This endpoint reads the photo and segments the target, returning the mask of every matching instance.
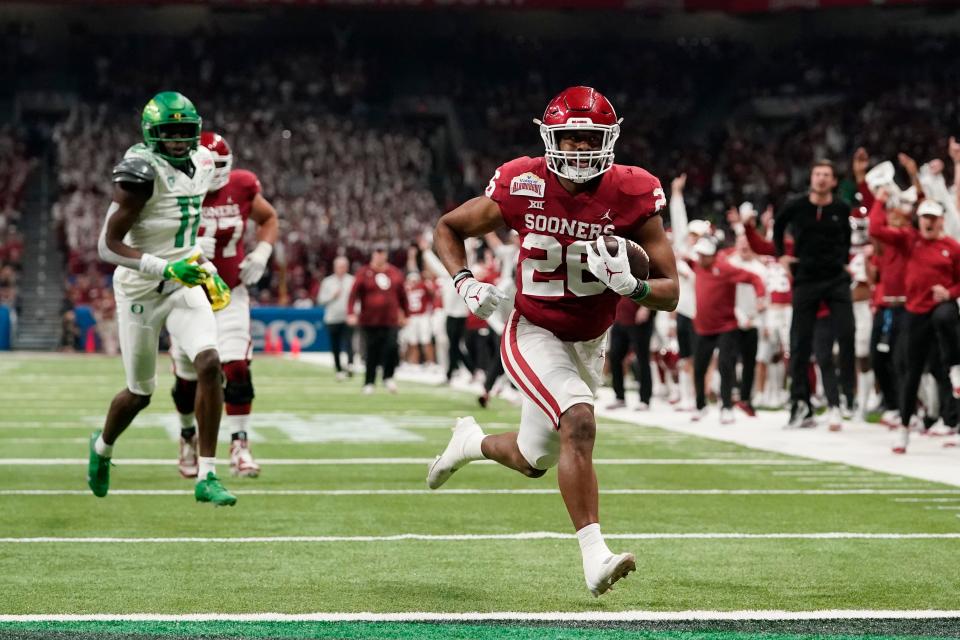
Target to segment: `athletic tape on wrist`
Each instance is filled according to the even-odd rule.
[[[159,277],[163,277],[168,261],[148,253],[143,253],[140,259],[139,266],[139,271],[146,274]]]
[[[636,302],[640,302],[648,296],[650,292],[650,287],[646,280],[638,280],[638,283],[636,287],[629,297]]]

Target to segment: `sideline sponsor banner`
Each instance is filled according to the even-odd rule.
[[[253,307],[251,311],[251,335],[255,351],[264,351],[265,337],[267,330],[275,341],[278,337],[282,340],[284,350],[288,351],[294,337],[299,340],[302,351],[329,351],[329,336],[323,321],[325,311],[320,307],[301,309],[282,307]]]
[[[0,351],[11,350],[12,334],[13,326],[11,309],[5,305],[0,305]]]
[[[255,351],[264,351],[266,333],[268,329],[273,339],[280,338],[285,352],[290,349],[291,340],[295,337],[299,340],[302,351],[329,351],[329,336],[324,323],[324,310],[320,307],[300,309],[281,307],[253,307],[251,311],[251,335]],[[85,305],[80,305],[75,308],[77,324],[81,332],[81,346],[89,329],[97,324],[90,308]],[[4,325],[3,314],[6,308],[0,305],[0,350],[9,348],[9,340],[4,348]]]

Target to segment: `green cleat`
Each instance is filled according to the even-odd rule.
[[[208,502],[212,503],[216,506],[233,506],[237,502],[237,498],[226,490],[217,476],[212,472],[208,472],[207,477],[196,483],[195,490],[195,497],[198,502]]]
[[[87,480],[88,485],[95,496],[99,497],[103,497],[107,495],[109,487],[111,459],[97,454],[94,446],[101,433],[99,430],[93,433],[89,441],[89,456]]]

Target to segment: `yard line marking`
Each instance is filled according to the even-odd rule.
[[[960,506],[925,506],[924,509],[931,510],[960,510]]]
[[[826,483],[821,486],[830,489],[837,488],[841,489],[846,488],[855,489],[853,488],[861,489],[880,488],[890,486],[890,484],[881,482],[879,483],[872,482],[870,483]],[[910,488],[919,485],[913,485],[905,486],[899,485],[903,488]],[[910,480],[916,482],[912,477]]]
[[[670,611],[632,611],[540,612],[445,612],[347,613],[325,612],[292,614],[274,613],[244,613],[158,614],[150,613],[128,614],[36,614],[0,615],[0,623],[62,622],[109,622],[113,621],[134,622],[411,622],[506,621],[606,622],[758,620],[770,621],[892,619],[910,620],[923,619],[960,619],[960,610],[821,610],[811,611],[755,610],[718,611],[704,610]]]
[[[862,470],[855,470],[842,468],[831,470],[796,470],[776,471],[770,472],[775,476],[802,476],[806,477],[819,476],[869,476],[876,475],[877,472]]]
[[[576,540],[576,534],[542,531],[507,534],[403,534],[364,536],[271,536],[249,537],[21,537],[0,537],[0,544],[98,543],[158,544],[209,543],[224,544],[291,543],[387,542],[414,541],[436,542],[487,541]],[[605,534],[606,539],[631,540],[866,540],[890,540],[919,539],[960,540],[960,533],[876,533],[854,532],[788,533],[738,533],[719,532],[715,533],[645,533]]]
[[[915,490],[890,489],[663,489],[600,489],[600,495],[636,495],[749,496],[799,495],[818,496],[888,495],[960,495],[960,490],[919,489]],[[428,495],[433,496],[456,495],[559,495],[558,489],[444,489],[439,491],[424,489],[309,489],[294,490],[274,489],[243,489],[234,491],[236,495],[251,496],[373,496]],[[91,492],[86,489],[0,489],[0,496],[88,496]],[[115,489],[110,491],[110,496],[152,496],[193,495],[193,490],[177,489]],[[960,498],[934,498],[926,501],[960,501]],[[922,499],[893,499],[898,502],[922,502]]]
[[[830,486],[839,486],[849,484],[856,484],[892,482],[901,482],[905,480],[915,481],[915,479],[910,479],[892,476],[888,478],[880,474],[867,474],[862,476],[834,475],[827,475],[799,476],[801,475],[790,476],[788,479],[794,480],[805,483],[826,482],[831,482],[836,484]]]
[[[936,502],[960,502],[960,498],[896,498],[891,501],[902,503],[913,503]]]
[[[696,459],[662,459],[656,458],[642,459],[627,458],[625,459],[593,459],[594,465],[702,465],[797,466],[822,465],[822,462],[809,460],[772,459],[725,459],[710,458]],[[432,463],[435,458],[400,458],[386,457],[382,458],[334,458],[300,459],[285,458],[279,459],[258,459],[259,464],[274,466],[286,466],[367,465],[419,465]],[[0,466],[40,466],[87,465],[89,461],[85,458],[0,458]],[[178,464],[176,459],[135,458],[116,458],[115,463],[119,466],[165,466]],[[472,464],[498,464],[491,460],[480,460]]]

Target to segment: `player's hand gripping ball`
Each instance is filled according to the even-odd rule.
[[[589,270],[609,288],[622,295],[630,295],[636,289],[638,280],[646,280],[649,276],[649,258],[645,251],[635,242],[616,236],[601,236],[593,243],[588,243],[587,260]]]

